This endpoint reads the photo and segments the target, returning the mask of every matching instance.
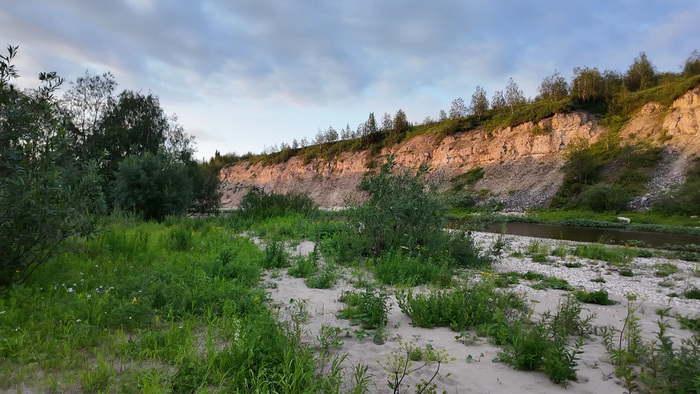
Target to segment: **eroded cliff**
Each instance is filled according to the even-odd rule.
[[[393,153],[398,167],[412,168],[425,161],[430,165],[432,178],[446,180],[477,167],[484,167],[484,177],[474,186],[476,190],[487,189],[508,208],[526,208],[546,205],[563,181],[564,148],[576,138],[582,138],[594,143],[602,137],[606,130],[598,124],[598,118],[586,112],[572,112],[551,117],[536,123],[531,122],[486,133],[480,128],[455,134],[438,141],[432,135],[422,135],[382,150],[380,156]],[[250,185],[281,193],[292,191],[309,193],[321,206],[342,206],[345,198],[364,198],[356,187],[367,170],[368,155],[366,151],[345,152],[334,161],[318,159],[305,163],[297,156],[283,163],[266,166],[244,162],[223,169],[220,174],[224,189],[222,202],[225,207],[236,206]],[[644,139],[652,144],[665,146],[664,157],[651,182],[666,187],[683,181],[683,174],[693,155],[700,153],[700,86],[679,97],[669,108],[650,102],[639,111],[620,133],[623,143]]]

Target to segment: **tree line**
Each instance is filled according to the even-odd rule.
[[[477,85],[468,105],[461,97],[452,101],[449,110],[441,109],[436,120],[428,116],[420,123],[413,123],[408,120],[405,112],[400,109],[393,115],[385,112],[378,122],[373,111],[366,120],[353,129],[348,123],[344,128],[337,130],[331,126],[326,129],[319,128],[314,139],[302,138],[299,142],[295,139],[290,143],[283,142],[265,148],[260,155],[276,155],[287,152],[281,157],[290,157],[293,152],[312,146],[353,140],[370,141],[381,135],[384,145],[399,141],[406,134],[410,127],[421,125],[428,126],[443,122],[456,121],[469,117],[474,117],[475,125],[485,120],[487,116],[496,113],[515,114],[517,109],[529,104],[555,102],[569,100],[579,106],[603,114],[610,109],[621,111],[626,104],[620,98],[632,93],[649,89],[683,78],[687,78],[700,75],[700,54],[696,49],[686,60],[680,73],[666,72],[659,72],[643,51],[639,54],[625,72],[607,69],[601,71],[594,67],[575,67],[570,82],[556,70],[542,81],[534,98],[528,98],[511,77],[504,89],[495,91],[489,100],[487,92],[483,87]],[[215,156],[208,161],[212,165],[221,166],[255,157],[255,153],[249,152],[243,156],[230,153],[226,155],[216,152]],[[357,147],[367,146],[361,142]]]
[[[174,115],[166,115],[156,95],[127,90],[115,95],[118,84],[111,73],[93,76],[88,73],[69,84],[67,91],[59,98],[58,91],[66,82],[54,72],[42,72],[39,76],[39,87],[21,90],[12,82],[20,76],[13,62],[19,47],[9,46],[5,55],[0,55],[0,240],[0,288],[17,279],[27,278],[37,266],[60,248],[64,240],[72,236],[88,234],[97,229],[100,217],[116,209],[134,213],[148,220],[162,220],[168,215],[211,211],[219,207],[218,174],[193,160],[194,138],[186,134]]]

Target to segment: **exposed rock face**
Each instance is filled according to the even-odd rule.
[[[429,163],[434,179],[447,179],[477,167],[484,167],[484,178],[475,184],[475,189],[488,189],[509,208],[526,208],[546,205],[560,186],[563,179],[561,167],[564,162],[563,148],[577,138],[582,138],[592,143],[598,141],[605,132],[594,115],[583,112],[554,115],[535,124],[531,122],[486,133],[481,128],[451,135],[437,142],[431,135],[422,135],[383,150],[381,155],[394,154],[397,167],[412,168],[423,162]],[[260,164],[241,163],[221,170],[220,177],[224,184],[223,205],[228,207],[237,205],[249,186],[254,185],[275,192],[307,192],[322,206],[342,206],[345,198],[364,198],[356,188],[366,171],[367,152],[347,152],[335,161],[313,160],[306,165],[297,156],[284,163],[264,167]],[[669,109],[653,102],[645,105],[620,133],[622,141],[646,140],[653,144],[666,144],[668,154],[663,167],[668,168],[671,174],[659,167],[651,183],[667,187],[682,181],[682,174],[690,161],[690,156],[700,152],[700,86],[682,96]],[[662,182],[666,177],[673,182]]]

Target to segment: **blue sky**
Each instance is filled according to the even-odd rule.
[[[5,0],[0,8],[0,44],[20,45],[16,63],[20,73],[19,86],[36,86],[39,71],[54,71],[71,81],[88,71],[93,75],[111,71],[119,84],[118,91],[129,89],[155,93],[168,114],[176,113],[185,129],[196,138],[199,158],[209,158],[215,152],[261,152],[264,147],[306,137],[312,141],[318,129],[356,127],[373,111],[377,117],[403,109],[410,121],[421,122],[427,115],[436,119],[441,108],[448,111],[452,100],[461,96],[468,103],[477,85],[484,87],[490,99],[494,91],[504,89],[511,76],[528,97],[534,97],[543,78],[558,70],[568,79],[574,67],[584,66],[625,71],[642,50],[659,71],[678,71],[692,51],[700,48],[700,2],[696,0],[651,1],[647,0],[532,1],[474,0],[362,0],[344,1],[322,0],[99,0]]]

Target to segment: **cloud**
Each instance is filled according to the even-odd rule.
[[[70,79],[81,75],[86,68],[95,73],[112,71],[123,88],[151,90],[180,112],[207,107],[214,118],[236,106],[256,111],[263,118],[270,118],[280,108],[314,117],[324,113],[338,114],[334,125],[363,120],[368,112],[393,112],[400,107],[416,113],[422,119],[426,114],[434,117],[456,97],[469,98],[478,84],[490,94],[505,87],[510,76],[531,96],[543,78],[557,69],[568,79],[574,67],[585,66],[623,70],[644,50],[661,71],[675,71],[694,48],[699,31],[700,7],[695,0],[664,2],[632,0],[592,0],[587,2],[476,0],[384,0],[357,0],[350,2],[317,0],[269,2],[254,0],[198,0],[174,2],[159,0],[50,1],[52,0],[8,1],[0,10],[0,35],[11,44],[19,44],[23,70],[55,69]],[[293,133],[314,134],[306,122]],[[278,122],[267,127],[281,127]]]

